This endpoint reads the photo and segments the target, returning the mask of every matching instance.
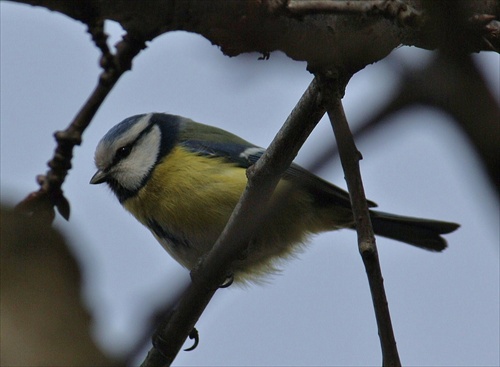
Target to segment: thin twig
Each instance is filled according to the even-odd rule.
[[[355,145],[338,93],[338,87],[335,79],[321,78],[321,91],[334,132],[338,147],[340,157],[350,195],[352,208],[358,236],[358,247],[364,263],[367,274],[373,301],[380,339],[384,366],[400,366],[401,364],[398,353],[383,283],[374,234],[370,218],[359,167],[359,161],[362,157]]]
[[[271,196],[283,172],[288,168],[306,139],[324,114],[325,110],[319,104],[317,83],[314,79],[265,153],[247,174],[249,178],[247,186],[226,227],[211,251],[198,267],[192,271],[192,282],[182,297],[178,305],[169,316],[168,321],[162,330],[158,330],[155,346],[151,349],[142,366],[166,366],[171,364],[191,331],[220,284],[224,281],[230,271],[232,262],[246,249],[249,239],[259,224],[259,220],[262,216],[263,209]]]
[[[57,144],[53,158],[48,163],[49,169],[46,174],[37,176],[37,180],[40,186],[39,190],[30,194],[17,205],[18,210],[46,218],[49,223],[55,218],[54,206],[59,212],[65,219],[69,219],[70,212],[69,201],[63,196],[62,186],[70,168],[73,155],[73,148],[81,143],[83,133],[88,126],[97,111],[122,74],[131,68],[132,59],[145,47],[144,41],[138,40],[128,34],[117,46],[117,53],[113,56],[109,51],[105,42],[106,37],[102,29],[102,23],[97,23],[89,27],[89,31],[97,45],[102,52],[101,65],[104,69],[100,76],[98,84],[66,130],[59,131],[54,134]]]

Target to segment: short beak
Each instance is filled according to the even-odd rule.
[[[93,176],[90,181],[90,184],[100,184],[106,182],[107,178],[107,173],[103,172],[105,171],[98,170]]]

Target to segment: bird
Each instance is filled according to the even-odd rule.
[[[185,117],[163,113],[148,113],[129,117],[111,128],[98,143],[95,154],[96,172],[90,180],[91,185],[106,183],[124,208],[152,232],[153,236],[176,261],[189,270],[193,269],[212,248],[225,226],[247,184],[246,170],[262,156],[264,149],[220,128],[199,123]],[[271,198],[266,220],[258,225],[243,256],[232,264],[231,277],[236,283],[258,282],[270,274],[279,272],[284,261],[298,253],[314,234],[346,228],[355,229],[349,193],[292,162],[282,176]],[[370,217],[375,234],[439,253],[447,247],[446,240],[440,235],[452,232],[460,226],[455,223],[396,215],[374,210],[376,203],[369,201]]]

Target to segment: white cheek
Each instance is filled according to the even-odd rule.
[[[126,133],[116,137],[109,138],[108,136],[112,130],[100,141],[96,149],[95,156],[95,165],[100,170],[104,170],[112,164],[112,160],[117,148],[125,146],[136,138],[147,126],[152,115],[151,113],[141,118],[133,125],[129,129]]]
[[[143,180],[151,171],[156,162],[159,153],[161,134],[159,129],[156,125],[147,135],[142,138],[132,150],[129,156],[118,164],[116,166],[113,170],[113,175],[120,184],[125,188],[129,190],[136,190],[140,187]]]

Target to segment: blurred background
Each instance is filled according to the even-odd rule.
[[[189,273],[170,258],[149,232],[126,212],[107,188],[87,184],[94,172],[93,155],[99,139],[114,125],[130,115],[151,112],[168,112],[224,128],[258,145],[267,146],[312,79],[304,63],[294,61],[277,51],[266,61],[258,60],[258,53],[229,58],[199,35],[173,31],[157,38],[135,59],[132,71],[124,75],[97,114],[74,153],[73,167],[63,187],[72,209],[69,223],[58,217],[54,225],[65,235],[83,268],[83,299],[94,318],[92,333],[99,345],[112,356],[124,355],[135,343],[150,312],[189,280]],[[497,198],[467,140],[444,113],[420,106],[395,115],[386,129],[356,143],[364,158],[360,163],[367,196],[379,204],[381,211],[459,222],[462,228],[446,237],[450,248],[437,255],[380,237],[377,242],[394,328],[403,365],[492,366],[500,364],[499,208]],[[265,285],[219,290],[199,321],[200,344],[195,351],[179,353],[175,365],[376,365],[382,360],[368,284],[353,231],[344,230],[315,237],[305,251]],[[53,132],[67,126],[95,86],[99,73],[98,53],[83,24],[46,9],[2,2],[0,6],[1,78],[0,132],[1,202],[13,205],[38,188],[34,176],[45,172],[55,147]],[[422,66],[431,58],[431,52],[403,46],[381,61],[355,74],[346,91],[344,105],[349,122],[355,126],[391,98],[402,66]],[[328,119],[323,120],[302,149],[296,161],[307,168],[322,149],[335,143]],[[500,56],[490,52],[473,56],[496,97],[500,101]],[[317,174],[345,189],[340,163],[334,161]],[[107,22],[106,29],[114,45],[123,34],[118,24]]]

